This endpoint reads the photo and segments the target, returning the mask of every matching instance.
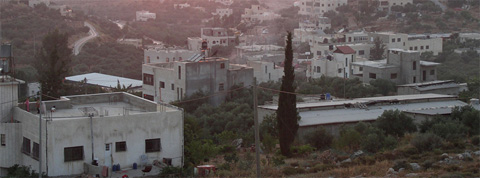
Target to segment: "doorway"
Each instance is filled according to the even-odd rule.
[[[105,145],[105,159],[104,159],[105,161],[104,162],[105,166],[110,167],[108,168],[112,167],[112,143],[108,143],[106,144]]]

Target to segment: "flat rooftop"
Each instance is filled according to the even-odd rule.
[[[304,109],[327,108],[331,108],[337,106],[343,106],[347,104],[363,103],[374,102],[383,102],[394,101],[402,103],[414,102],[424,100],[453,100],[457,98],[451,95],[431,94],[418,94],[414,95],[400,95],[392,96],[374,97],[360,98],[349,100],[344,100],[322,101],[314,103],[297,103],[297,109]],[[270,110],[277,110],[278,105],[263,105],[258,107],[260,108]]]
[[[367,61],[353,62],[350,64],[357,66],[366,66],[376,68],[391,68],[400,67],[392,64],[388,64],[385,58],[384,60],[372,61]]]
[[[107,93],[83,95],[65,96],[58,100],[44,101],[46,108],[46,115],[48,119],[50,117],[54,120],[60,120],[80,118],[86,118],[90,114],[94,114],[94,117],[121,116],[126,115],[132,115],[156,112],[169,112],[180,111],[177,107],[162,103],[158,103],[123,92],[117,92],[115,93]],[[31,102],[29,108],[35,108],[35,103]],[[53,105],[56,108],[54,112],[50,112]],[[31,109],[30,112],[33,114],[37,114],[35,110]]]
[[[86,83],[99,86],[111,88],[116,88],[118,84],[118,82],[126,87],[130,86],[134,88],[137,87],[141,87],[143,83],[142,80],[138,80],[127,78],[116,76],[104,74],[96,73],[88,73],[86,74],[76,75],[74,76],[66,77],[66,81],[67,80],[75,82],[83,82],[86,78]]]
[[[468,105],[462,101],[454,100],[451,101],[442,101],[426,102],[403,104],[399,104],[376,106],[372,106],[365,109],[356,108],[338,109],[311,111],[300,112],[301,119],[299,122],[300,127],[320,125],[337,124],[353,122],[368,121],[373,121],[377,119],[384,111],[389,110],[397,110],[409,112],[421,112],[433,114],[437,113],[440,114],[449,114],[452,108],[456,106],[463,106]]]

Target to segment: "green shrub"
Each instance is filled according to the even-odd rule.
[[[222,163],[224,164],[220,164],[218,167],[218,170],[222,170],[229,171],[231,170],[231,168],[230,164],[226,163]]]
[[[237,155],[235,154],[237,153],[231,153],[229,154],[225,154],[224,156],[224,160],[228,162],[229,163],[236,162],[234,163],[238,162],[239,159]]]
[[[304,138],[306,142],[307,143],[315,147],[320,150],[321,149],[330,147],[331,144],[333,140],[333,136],[324,129],[326,128],[321,127],[317,129],[316,130],[305,135]]]
[[[434,134],[443,138],[450,141],[457,140],[464,137],[466,133],[467,129],[464,125],[457,121],[447,121],[449,122],[441,123],[437,123],[432,126],[430,130],[430,132],[434,133]]]
[[[413,122],[413,119],[409,117],[402,112],[398,110],[386,110],[388,111],[384,111],[382,115],[378,117],[376,121],[375,122],[376,127],[377,127],[383,130],[387,135],[400,136],[400,137],[407,133],[415,132],[417,130],[416,126]]]
[[[426,160],[420,165],[426,170],[432,167],[432,166],[435,162],[435,160],[429,159]]]
[[[282,155],[276,155],[272,157],[272,161],[275,166],[279,166],[285,164],[285,161],[284,161],[286,157]]]
[[[224,145],[219,147],[219,152],[225,154],[225,153],[229,153],[235,151],[235,147],[231,145]]]
[[[396,148],[396,147],[398,143],[397,139],[395,137],[391,136],[387,136],[384,141],[383,146],[383,148],[388,149],[388,150]]]
[[[301,168],[287,167],[286,167],[282,169],[282,173],[288,176],[288,175],[292,175],[301,174],[305,173],[305,169]]]
[[[297,154],[302,155],[308,154],[316,150],[316,149],[308,144],[307,145],[293,146],[291,148],[292,152]]]
[[[374,153],[381,149],[382,147],[382,140],[378,134],[372,133],[370,134],[368,134],[362,141],[361,146],[362,144],[362,149],[366,151]]]
[[[169,166],[168,167],[164,167],[161,172],[160,175],[163,176],[172,175],[181,176],[183,173],[183,169],[181,167],[177,167]]]
[[[360,147],[362,135],[357,131],[356,130],[351,128],[346,128],[348,129],[343,130],[340,132],[340,136],[336,142],[335,144],[338,149],[342,149],[350,151],[355,150],[355,151],[359,149]]]
[[[422,133],[424,134],[419,134],[414,137],[411,141],[411,143],[414,147],[418,149],[419,152],[431,151],[431,150],[442,145],[442,138],[432,133]]]

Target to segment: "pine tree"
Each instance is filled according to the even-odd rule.
[[[378,37],[374,39],[374,45],[370,50],[370,60],[382,60],[383,58],[383,54],[385,50],[385,46],[382,42],[379,37]]]
[[[298,128],[298,122],[299,118],[298,113],[296,109],[296,95],[289,93],[295,92],[294,79],[295,78],[293,64],[292,33],[288,32],[285,51],[284,71],[284,75],[282,79],[281,91],[279,98],[279,103],[277,111],[277,123],[279,131],[279,139],[280,147],[282,155],[287,156],[291,156],[290,146],[293,142],[295,138]]]
[[[35,66],[37,70],[38,74],[38,79],[41,84],[42,93],[49,96],[53,97],[58,98],[65,93],[63,83],[64,78],[67,77],[70,68],[72,51],[68,46],[68,35],[65,33],[61,33],[57,30],[50,32],[46,35],[43,40],[41,49],[37,55],[38,59]],[[53,99],[52,97],[47,99]]]

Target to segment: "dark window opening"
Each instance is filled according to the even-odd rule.
[[[149,139],[145,140],[145,151],[146,153],[153,152],[160,152],[161,150],[161,142],[160,138],[156,139]]]
[[[163,158],[163,163],[164,163],[168,166],[172,166],[172,159],[170,158]]]
[[[224,85],[225,84],[221,83],[219,85],[219,91],[223,91],[224,89]]]
[[[84,158],[84,153],[83,146],[79,146],[75,147],[68,147],[64,148],[64,160],[65,162],[74,161],[83,160]]]
[[[175,90],[175,88],[174,84],[171,84],[171,90]]]
[[[374,73],[369,73],[369,78],[374,79],[376,79],[376,74]]]
[[[31,152],[30,139],[23,137],[22,152],[25,154],[30,155]]]
[[[221,63],[220,66],[221,69],[224,69],[225,67],[225,63]]]
[[[143,84],[149,85],[153,85],[153,75],[149,74],[145,74],[144,72],[143,77]]]
[[[397,77],[397,73],[392,73],[391,75],[391,79],[396,79]]]
[[[165,82],[160,81],[160,88],[165,88]]]
[[[151,101],[154,101],[154,97],[151,95],[144,94],[144,98]]]
[[[126,147],[126,142],[124,141],[120,142],[116,142],[115,144],[115,148],[116,152],[122,152],[126,151],[127,145]]]
[[[6,146],[6,138],[5,134],[0,134],[0,140],[1,146]]]
[[[39,149],[39,144],[34,142],[33,143],[32,157],[37,160],[39,159],[39,152],[40,154]]]
[[[412,67],[414,71],[415,69],[416,71],[416,61],[413,61]]]

